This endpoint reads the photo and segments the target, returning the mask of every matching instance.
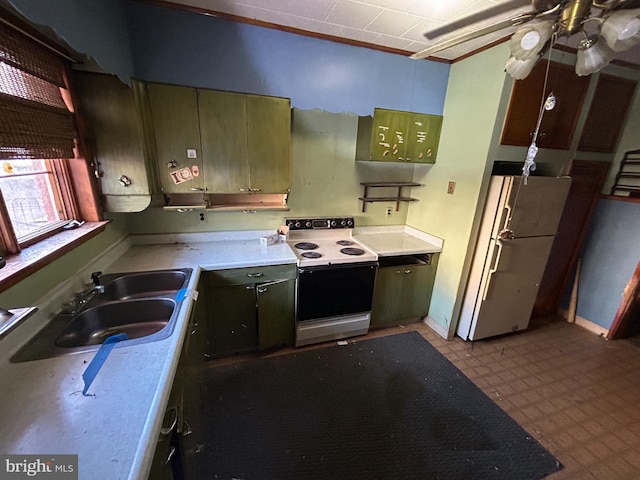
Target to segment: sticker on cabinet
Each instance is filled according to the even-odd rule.
[[[179,184],[191,180],[193,180],[194,176],[190,168],[182,168],[177,170],[170,172],[169,173],[174,184]]]

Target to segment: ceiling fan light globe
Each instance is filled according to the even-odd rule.
[[[577,52],[576,69],[576,74],[580,76],[586,76],[598,71],[608,64],[615,57],[615,52],[609,48],[606,41],[599,37],[589,48],[580,48]]]
[[[526,25],[517,30],[510,39],[510,50],[512,56],[519,60],[528,60],[537,57],[539,53],[552,35],[554,22],[552,21],[546,21]]]
[[[627,10],[619,10],[610,15],[603,23],[601,29],[601,35],[606,41],[609,47],[615,52],[620,52],[629,49],[640,42],[640,9],[629,9]]]
[[[530,59],[525,60],[521,60],[516,58],[512,56],[507,61],[505,67],[505,71],[512,77],[517,80],[525,79],[531,72],[533,68],[537,62],[539,58],[538,56]]]

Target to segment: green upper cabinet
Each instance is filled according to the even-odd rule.
[[[290,104],[288,99],[199,89],[198,100],[206,186],[209,193],[287,193],[290,187],[291,173],[291,123]]]
[[[442,124],[443,116],[441,116],[375,108],[370,135],[369,152],[367,160],[374,161],[412,163],[435,163]],[[359,131],[359,140],[367,137],[368,133],[364,135]],[[361,122],[361,126],[367,125]]]
[[[284,194],[289,192],[291,180],[291,116],[289,99],[151,83],[148,86],[152,130],[154,134],[157,163],[161,186],[164,193],[192,193],[200,191],[213,194],[266,193]]]
[[[247,141],[250,170],[250,187],[254,192],[267,193],[288,193],[291,183],[291,111],[289,99],[254,95],[246,95],[247,105]]]
[[[137,109],[137,94],[140,84],[136,81],[132,88],[119,81],[117,77],[104,74],[76,71],[74,75],[74,81],[80,102],[80,110],[85,123],[85,143],[89,145],[100,181],[104,208],[107,212],[129,212],[140,211],[147,207],[151,200],[153,181],[148,174],[153,171],[147,167],[142,122]]]
[[[149,83],[148,90],[152,127],[154,134],[157,165],[160,185],[164,193],[192,193],[204,190],[205,186],[202,171],[202,154],[197,103],[197,92],[195,88]]]
[[[238,193],[249,190],[250,185],[250,175],[246,137],[247,120],[246,103],[246,95],[227,92],[207,90],[198,90],[198,105],[201,129],[201,137],[205,167],[205,176],[208,193]]]

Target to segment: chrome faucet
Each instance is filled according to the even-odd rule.
[[[77,292],[72,300],[64,303],[62,306],[62,313],[74,314],[85,305],[98,293],[104,293],[104,287],[101,283],[100,278],[103,272],[93,272],[91,275],[92,283],[87,283],[82,291]]]

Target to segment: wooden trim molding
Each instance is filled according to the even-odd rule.
[[[109,221],[100,222],[86,223],[79,227],[68,231],[63,231],[33,245],[23,249],[17,254],[6,257],[6,266],[0,270],[0,293],[15,285],[30,275],[104,231]]]

